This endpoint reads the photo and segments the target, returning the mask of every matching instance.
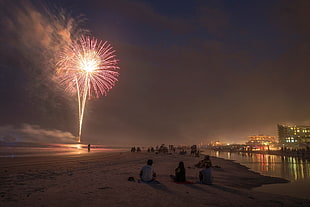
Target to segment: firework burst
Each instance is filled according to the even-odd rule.
[[[85,37],[83,36],[71,44],[61,53],[59,62],[57,64],[57,73],[60,78],[60,82],[65,88],[65,90],[73,94],[77,94],[79,111],[79,124],[78,141],[80,142],[84,112],[86,101],[92,97],[98,98],[100,95],[106,95],[109,90],[114,86],[117,81],[119,74],[116,70],[120,68],[117,65],[118,61],[116,58],[115,51],[108,42],[99,41],[95,38]]]

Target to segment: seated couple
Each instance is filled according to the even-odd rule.
[[[212,184],[212,178],[211,165],[208,163],[206,163],[201,171],[199,171],[199,178],[200,182],[199,183],[210,185]],[[190,183],[191,182],[187,182],[186,179],[184,163],[182,162],[180,162],[178,167],[175,170],[175,176],[171,176],[174,180],[176,182],[186,183]]]

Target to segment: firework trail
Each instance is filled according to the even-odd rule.
[[[94,97],[98,98],[100,95],[106,95],[109,90],[114,86],[117,81],[117,78],[119,74],[116,70],[120,68],[117,66],[118,60],[116,59],[115,50],[106,42],[96,40],[98,39],[82,36],[78,40],[74,41],[68,46],[64,50],[61,54],[59,62],[57,64],[57,73],[61,79],[60,83],[64,86],[66,91],[77,95],[78,101],[79,114],[78,141],[80,141],[82,131],[83,117],[87,99]]]

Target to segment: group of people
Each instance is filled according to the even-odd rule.
[[[141,152],[141,148],[139,147],[136,148],[135,146],[131,148],[131,152]]]
[[[193,156],[198,157],[200,156],[200,152],[197,146],[198,145],[192,145],[191,148],[191,155],[195,155]]]
[[[210,185],[212,184],[212,173],[211,169],[212,165],[210,158],[207,154],[203,160],[202,160],[197,164],[195,166],[203,169],[199,171],[199,177],[200,183]],[[142,182],[152,183],[157,182],[156,179],[156,173],[152,165],[153,165],[153,159],[152,161],[151,159],[147,161],[147,165],[146,165],[141,169],[140,174],[140,178]],[[172,179],[176,182],[186,182],[186,168],[185,170],[184,162],[180,161],[178,166],[175,170],[175,175],[171,175]]]

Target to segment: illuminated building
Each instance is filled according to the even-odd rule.
[[[223,144],[219,141],[216,141],[215,144],[215,146],[219,146]]]
[[[252,145],[271,145],[276,143],[276,136],[270,136],[260,135],[257,135],[253,136],[248,136],[248,140],[247,144]]]
[[[256,151],[275,150],[276,149],[277,139],[276,141],[276,136],[257,135],[256,135],[252,136],[248,136],[248,142],[246,143],[247,145],[246,149],[252,151]]]
[[[282,146],[295,147],[306,147],[310,142],[310,126],[289,126],[279,125],[278,123],[278,128],[279,144],[282,144]]]

